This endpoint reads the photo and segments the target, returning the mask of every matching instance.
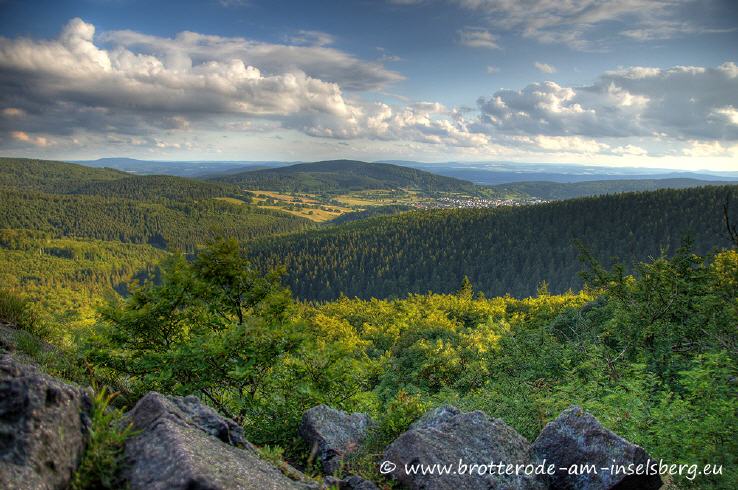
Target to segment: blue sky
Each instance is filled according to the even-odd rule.
[[[674,168],[738,170],[738,1],[644,0],[609,1],[599,0],[379,0],[333,1],[229,0],[179,1],[93,0],[72,2],[0,0],[0,154],[68,159],[125,156],[150,159],[305,160],[328,158],[557,162]]]

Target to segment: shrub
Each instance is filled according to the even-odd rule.
[[[96,393],[92,403],[91,424],[89,435],[89,442],[80,465],[73,478],[71,486],[72,490],[105,489],[113,489],[122,488],[123,484],[120,475],[123,461],[125,441],[133,435],[133,428],[129,425],[125,427],[121,425],[122,411],[111,406],[111,402],[116,397],[115,393],[110,394],[104,389]]]

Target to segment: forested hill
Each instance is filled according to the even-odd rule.
[[[164,199],[181,201],[194,200],[222,197],[234,197],[248,200],[247,196],[242,193],[237,186],[230,184],[200,181],[176,176],[156,175],[149,175],[145,176],[128,176],[124,178],[110,181],[99,181],[86,184],[74,189],[73,193],[78,194],[122,197],[126,198],[144,200],[155,200]]]
[[[341,293],[364,298],[402,296],[412,292],[452,292],[467,274],[476,290],[486,294],[524,296],[534,294],[541,283],[546,280],[552,293],[582,286],[578,273],[582,268],[574,241],[581,240],[596,258],[606,263],[615,255],[628,263],[658,255],[663,246],[673,251],[685,236],[691,235],[697,251],[705,252],[728,243],[721,210],[727,194],[732,194],[732,216],[738,216],[738,186],[716,186],[699,188],[622,194],[563,201],[534,206],[488,209],[417,211],[389,217],[379,217],[322,230],[308,232],[252,244],[252,253],[259,266],[270,267],[283,262],[287,267],[287,283],[299,298],[323,300],[335,298]]]
[[[0,158],[0,187],[9,187],[16,190],[29,190],[58,193],[70,193],[82,185],[104,182],[108,182],[128,177],[130,175],[117,170],[105,168],[91,168],[80,165],[54,161],[18,158]]]
[[[662,189],[678,189],[704,186],[709,185],[729,185],[734,183],[730,182],[708,181],[686,178],[669,178],[667,179],[635,179],[591,181],[571,183],[564,183],[536,181],[501,184],[490,187],[495,193],[501,196],[534,197],[546,200],[559,200],[590,196],[627,192],[648,191]]]
[[[57,194],[79,194],[118,197],[141,200],[160,200],[164,199],[184,201],[220,197],[241,197],[246,198],[237,186],[223,183],[207,182],[180,177],[156,175],[146,176],[137,176],[116,170],[105,168],[93,168],[66,162],[10,158],[0,158],[0,188],[5,187],[13,190],[36,191]]]
[[[231,236],[243,241],[259,237],[305,229],[313,226],[309,220],[277,211],[262,209],[246,204],[234,204],[214,199],[184,202],[163,200],[154,202],[95,195],[59,195],[27,191],[16,191],[0,188],[0,228],[46,231],[55,237],[89,238],[128,243],[147,243],[159,248],[168,248],[191,252],[209,240],[222,236]]]
[[[299,164],[277,168],[244,172],[213,178],[217,181],[236,184],[245,189],[256,189],[291,192],[330,193],[374,189],[392,189],[407,188],[430,192],[440,191],[447,192],[467,192],[475,190],[475,186],[469,182],[449,177],[442,176],[416,169],[389,164],[344,160],[334,160]]]
[[[42,231],[55,238],[68,237],[153,245],[159,248],[179,249],[190,252],[214,237],[230,235],[241,240],[305,229],[313,225],[309,220],[279,211],[259,208],[248,204],[249,197],[232,184],[208,182],[172,176],[135,176],[115,170],[92,168],[62,162],[9,158],[2,158],[0,162],[0,229],[10,229]]]

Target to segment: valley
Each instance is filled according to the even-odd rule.
[[[297,437],[303,414],[320,403],[375,419],[365,442],[345,459],[343,469],[388,489],[395,483],[377,471],[382,449],[390,446],[424,414],[446,404],[500,418],[529,441],[541,436],[547,423],[572,404],[580,405],[606,426],[659,458],[733,465],[735,440],[720,428],[735,423],[736,405],[729,379],[735,375],[738,258],[728,230],[738,211],[738,185],[697,181],[614,181],[561,184],[533,182],[488,186],[359,162],[347,173],[334,162],[310,164],[253,178],[248,173],[272,172],[273,168],[197,179],[167,175],[142,175],[42,160],[0,159],[0,348],[35,363],[54,376],[116,392],[110,418],[151,391],[170,395],[193,395],[232,419],[263,457],[283,468],[284,460],[303,469],[309,481],[324,482],[324,470],[313,465],[309,449]],[[104,488],[95,470],[81,469],[76,476],[97,482],[81,488]],[[724,479],[706,479],[711,488],[725,488],[738,478],[732,469]],[[123,438],[110,424],[97,422],[96,433]],[[122,446],[106,443],[103,450],[119,455]],[[344,184],[358,168],[362,172],[350,186]]]

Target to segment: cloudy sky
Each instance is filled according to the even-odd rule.
[[[125,156],[148,159],[205,160],[313,160],[333,158],[487,161],[559,162],[694,169],[738,170],[738,3],[734,0],[215,0],[187,1],[90,0],[66,1],[0,0],[0,155],[71,159]]]

